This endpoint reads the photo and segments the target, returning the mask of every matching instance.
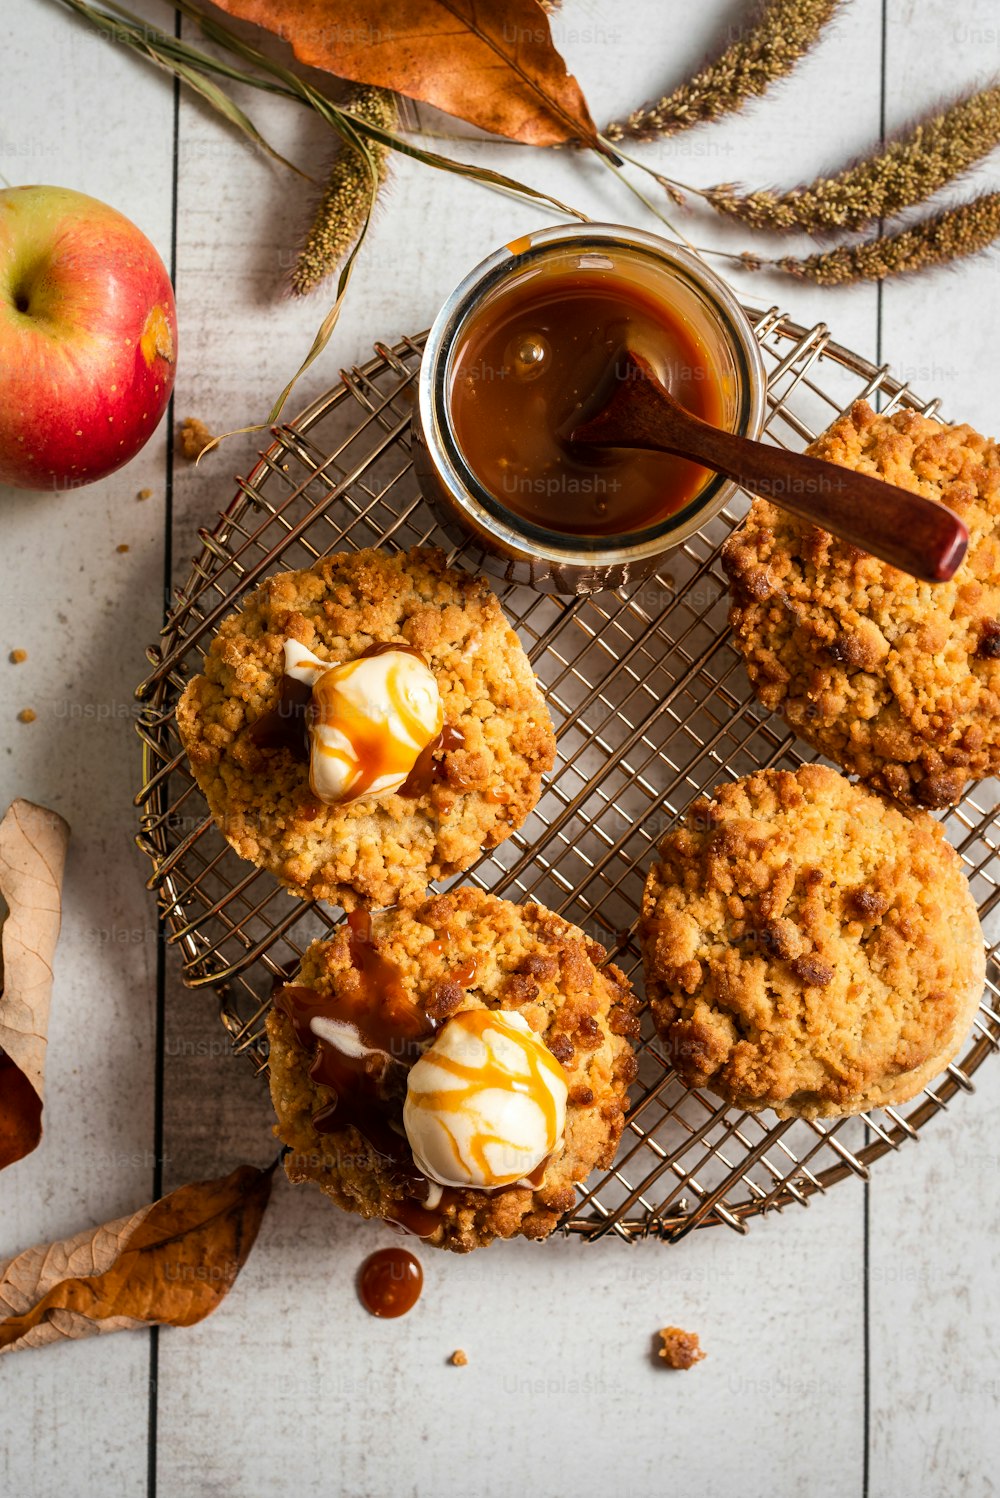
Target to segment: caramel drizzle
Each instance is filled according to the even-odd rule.
[[[406,781],[396,793],[408,799],[418,798],[431,790],[435,781],[445,779],[443,756],[465,745],[465,737],[461,730],[451,725],[445,724],[436,738],[426,745],[418,757]],[[468,787],[460,783],[455,788],[460,790]]]
[[[257,748],[263,750],[287,750],[298,763],[309,764],[309,742],[307,716],[312,694],[312,688],[286,672],[281,679],[277,705],[261,714],[249,727],[248,736]]]
[[[433,1035],[436,1025],[407,993],[400,968],[381,953],[373,939],[371,916],[365,911],[356,911],[347,916],[349,955],[361,981],[357,994],[320,995],[315,989],[297,985],[284,985],[274,1000],[291,1021],[298,1044],[311,1058],[309,1078],[332,1091],[333,1099],[313,1115],[313,1126],[321,1133],[338,1133],[353,1127],[406,1178],[422,1180],[400,1126],[407,1071],[422,1052],[424,1043]],[[325,1018],[348,1027],[364,1051],[361,1055],[349,1055],[311,1030],[313,1018]]]
[[[363,997],[370,1033],[378,1033],[379,1039],[371,1041],[381,1049],[390,1049],[392,1041],[399,1033],[423,1035],[431,1032],[434,1026],[414,1005],[407,994],[399,966],[381,953],[374,939],[372,915],[367,909],[357,909],[346,915],[350,961],[362,977]]]
[[[514,1075],[490,1053],[484,1066],[469,1065],[447,1055],[434,1054],[433,1063],[464,1085],[457,1087],[409,1094],[409,1105],[442,1114],[459,1114],[468,1108],[473,1113],[475,1094],[482,1090],[494,1087],[528,1096],[544,1114],[547,1138],[555,1145],[558,1131],[557,1103],[543,1073],[565,1082],[558,1061],[531,1043],[533,1038],[498,1024],[494,1010],[463,1011],[450,1022],[460,1023],[465,1031],[480,1037],[492,1027],[518,1045],[528,1064],[528,1078]],[[482,1129],[476,1129],[469,1144],[471,1158],[486,1180],[495,1175],[485,1153],[490,1145],[510,1150],[510,1140]],[[466,1169],[455,1134],[447,1129],[449,1144],[459,1171]]]
[[[447,976],[446,981],[456,983],[462,987],[467,988],[473,985],[477,976],[479,961],[477,956],[473,955],[463,964],[450,972]]]

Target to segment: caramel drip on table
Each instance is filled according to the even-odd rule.
[[[362,1264],[358,1278],[358,1293],[360,1301],[372,1315],[385,1319],[393,1319],[403,1315],[413,1308],[419,1298],[423,1283],[422,1268],[414,1256],[404,1248],[383,1248],[369,1256]]]

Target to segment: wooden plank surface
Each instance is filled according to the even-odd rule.
[[[358,1262],[384,1235],[281,1183],[240,1283],[215,1317],[190,1330],[126,1335],[4,1360],[0,1491],[87,1498],[96,1491],[192,1495],[648,1493],[681,1484],[693,1494],[775,1495],[993,1493],[998,1454],[996,1126],[1000,1123],[1000,1064],[913,1148],[878,1165],[869,1192],[851,1180],[814,1205],[753,1226],[745,1239],[718,1227],[676,1245],[499,1244],[466,1260],[422,1250],[428,1285],[417,1312],[393,1326],[369,1320],[352,1291]],[[0,666],[7,737],[2,801],[23,793],[61,808],[75,827],[51,1032],[46,1142],[0,1180],[0,1255],[148,1201],[161,1148],[163,1188],[271,1156],[270,1105],[246,1066],[231,1058],[210,997],[185,990],[169,960],[163,1005],[161,1117],[155,1114],[156,918],[131,841],[138,760],[129,697],[158,624],[164,568],[181,581],[198,538],[252,462],[259,438],[234,438],[198,467],[170,465],[165,428],[125,473],[73,496],[4,495],[3,649],[27,647],[25,667]],[[301,356],[327,304],[282,297],[292,247],[309,210],[309,191],[233,138],[201,104],[182,97],[175,127],[172,85],[115,46],[97,42],[43,0],[7,0],[0,23],[11,68],[0,128],[0,168],[13,183],[47,179],[91,191],[134,217],[169,258],[174,232],[181,344],[175,415],[197,415],[218,432],[259,420]],[[985,0],[924,4],[854,0],[820,50],[777,92],[735,120],[648,148],[645,158],[682,180],[793,184],[856,153],[943,90],[968,86],[996,61],[975,35],[998,23]],[[373,343],[424,327],[453,283],[492,247],[551,216],[402,162],[361,259],[332,351],[301,383],[300,406]],[[943,396],[947,413],[996,429],[996,265],[985,259],[905,286],[821,292],[769,277],[738,277],[748,294],[780,301],[804,323],[825,319],[840,342],[899,364],[919,391]],[[601,120],[681,77],[741,12],[722,0],[633,1],[567,0],[556,36]],[[598,163],[500,145],[462,147],[472,158],[540,184],[597,218],[656,224]],[[319,175],[331,146],[309,116],[252,94],[246,102],[275,145]],[[688,1376],[663,1374],[652,1355],[652,1336],[667,1320],[700,1331],[709,1359]],[[742,249],[747,236],[694,215],[678,222],[701,243]],[[470,1355],[464,1370],[446,1363],[456,1346]],[[14,722],[25,704],[40,714],[30,727]]]

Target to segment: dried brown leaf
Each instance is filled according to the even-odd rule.
[[[548,17],[538,0],[493,0],[489,6],[473,0],[370,0],[362,6],[355,0],[218,0],[219,7],[232,15],[264,27],[290,43],[299,61],[353,81],[390,89],[435,106],[488,131],[536,146],[575,140],[596,144],[596,131],[582,92],[553,44]]]
[[[20,798],[12,803],[0,824],[0,906],[7,910],[0,938],[0,1169],[34,1151],[41,1137],[45,1061],[52,982],[52,960],[60,928],[62,881],[70,827],[59,814]]]
[[[153,1324],[192,1325],[211,1313],[227,1294],[253,1246],[270,1194],[273,1166],[263,1171],[244,1164],[224,1178],[185,1186],[133,1214],[61,1242],[24,1251],[0,1266],[0,1352]]]

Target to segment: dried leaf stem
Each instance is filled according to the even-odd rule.
[[[838,173],[786,192],[758,191],[741,195],[731,183],[709,188],[702,196],[717,212],[734,217],[753,228],[769,230],[799,230],[816,234],[832,229],[860,229],[880,218],[887,219],[925,200],[964,173],[1000,144],[1000,85],[992,85],[923,120],[885,146]]]
[[[762,0],[753,19],[720,55],[674,92],[633,112],[626,120],[612,122],[603,133],[610,140],[650,140],[658,136],[674,134],[699,123],[741,110],[749,98],[763,95],[773,82],[787,75],[818,40],[822,31],[842,4],[842,0]]]

